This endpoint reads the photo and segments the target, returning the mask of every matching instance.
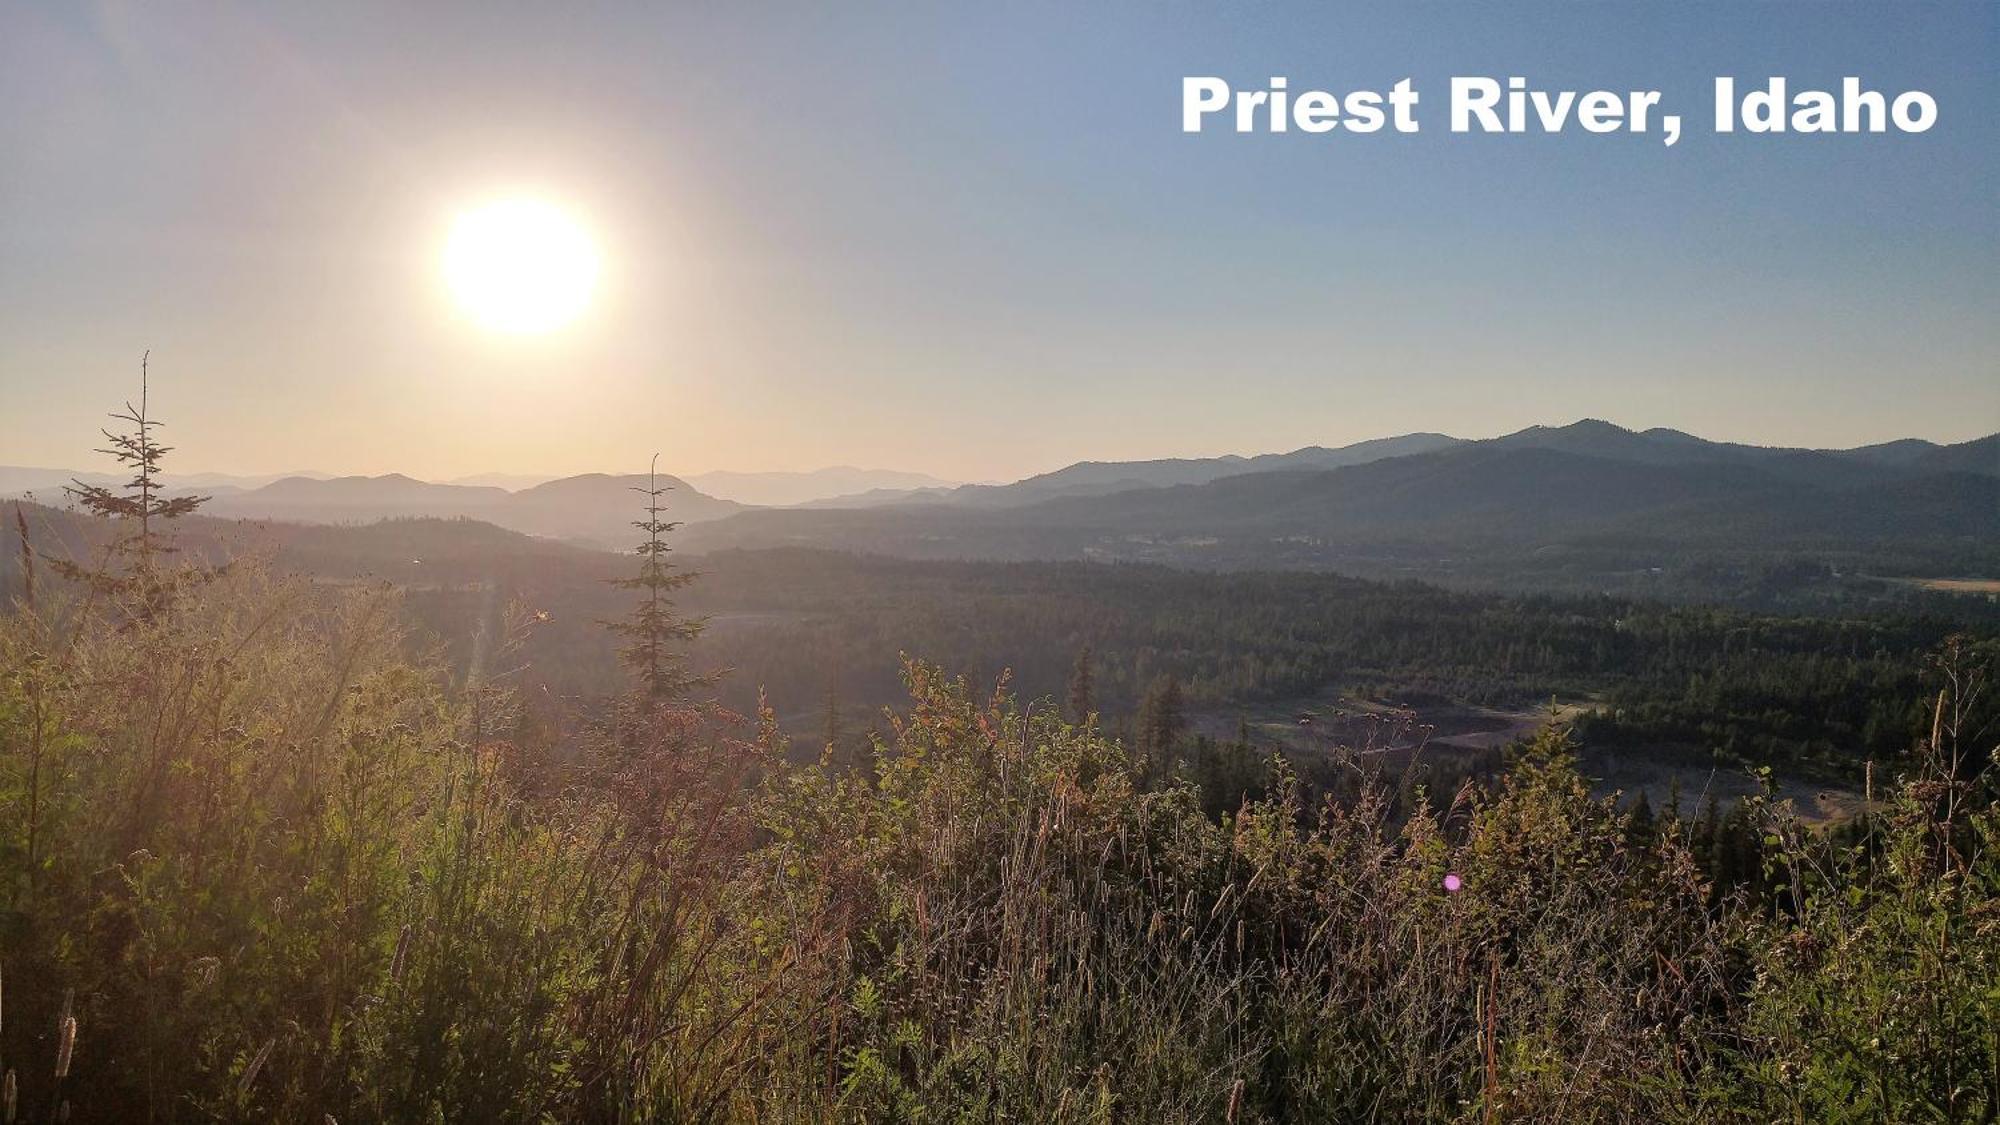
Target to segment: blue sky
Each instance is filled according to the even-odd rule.
[[[1958,441],[2000,429],[1998,6],[1990,4],[445,5],[25,4],[0,3],[0,463],[86,465],[99,415],[128,396],[147,347],[181,470],[407,472],[439,478],[483,471],[568,472],[641,466],[655,448],[675,471],[865,465],[999,479],[1092,459],[1269,451],[1423,429],[1475,437],[1588,415],[1736,440],[1842,446],[1908,435]],[[454,213],[515,191],[561,201],[593,229],[606,257],[598,303],[576,327],[529,341],[481,333],[456,315],[436,281],[436,254]],[[1423,95],[1419,136],[1182,134],[1179,82],[1190,73],[1346,91],[1412,78]],[[1659,89],[1687,126],[1677,147],[1627,135],[1451,136],[1444,126],[1449,77],[1520,74],[1542,88]],[[1844,75],[1937,98],[1939,123],[1922,136],[1711,136],[1712,77],[1836,88]]]

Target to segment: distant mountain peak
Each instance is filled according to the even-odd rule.
[[[1686,444],[1705,444],[1706,440],[1681,430],[1665,427],[1654,427],[1641,432],[1640,436],[1657,440],[1676,442]]]
[[[1534,430],[1558,433],[1633,436],[1638,436],[1635,431],[1605,420],[1587,417],[1563,426],[1547,427],[1530,427]]]

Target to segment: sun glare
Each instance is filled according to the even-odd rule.
[[[600,264],[596,246],[583,227],[557,206],[535,199],[511,199],[488,203],[460,215],[453,226],[443,254],[444,277],[456,301],[475,320],[488,329],[511,333],[544,333],[573,322],[589,304]]]

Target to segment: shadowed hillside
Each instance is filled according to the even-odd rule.
[[[1886,460],[1874,456],[1721,445],[1588,423],[1327,470],[1245,473],[1193,485],[1130,489],[982,511],[938,503],[854,511],[754,512],[691,530],[688,542],[701,547],[819,545],[930,557],[1134,559],[1206,567],[1308,567],[1505,584],[1625,588],[1635,574],[1678,573],[1698,565],[1811,558],[1843,571],[1977,577],[2000,571],[2000,474],[1930,467],[1976,461],[1992,439]]]

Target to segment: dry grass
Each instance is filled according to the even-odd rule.
[[[1053,714],[912,664],[909,702],[865,770],[783,766],[776,726],[698,707],[628,706],[567,730],[538,728],[510,699],[497,635],[472,683],[455,683],[403,633],[393,592],[274,580],[244,566],[140,625],[51,593],[0,621],[0,1051],[24,1120],[46,1120],[67,1099],[81,1120],[996,1120],[1095,1121],[1831,1119],[1844,1104],[1901,1119],[1975,1120],[1991,1108],[1996,950],[1993,798],[1977,754],[1920,758],[1861,853],[1832,847],[1771,805],[1768,901],[1713,897],[1677,825],[1646,836],[1586,789],[1558,732],[1543,734],[1497,784],[1422,799],[1402,776],[1377,775],[1353,799],[1312,809],[1281,771],[1262,798],[1215,819],[1184,780],[1143,788],[1124,748]],[[1975,691],[1962,676],[1940,696],[1934,746],[1957,745],[1944,704]]]

